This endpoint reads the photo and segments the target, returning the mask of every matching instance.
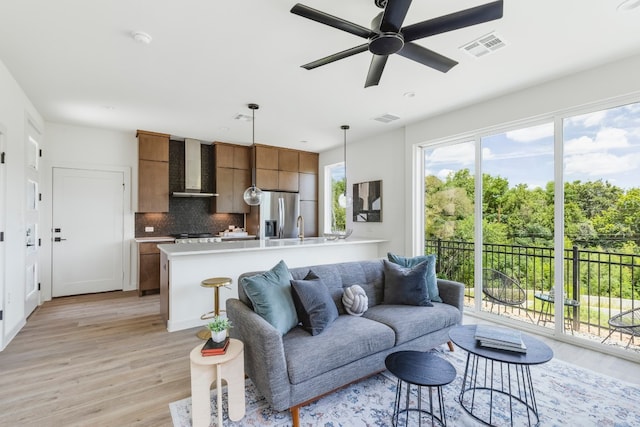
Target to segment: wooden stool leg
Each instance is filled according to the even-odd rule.
[[[207,427],[210,425],[211,415],[210,388],[211,384],[215,378],[215,369],[210,366],[197,365],[191,362],[191,384],[192,406],[192,419],[193,427]]]
[[[223,365],[223,376],[227,384],[227,395],[229,419],[233,421],[239,421],[245,416],[245,389],[244,366],[244,359],[243,354]]]

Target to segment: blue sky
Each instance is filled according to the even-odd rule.
[[[564,167],[565,181],[579,180],[583,182],[601,179],[624,189],[640,187],[640,103],[637,103],[569,118],[564,121]],[[508,132],[483,138],[482,143],[483,172],[508,179],[510,187],[523,182],[530,187],[544,187],[546,183],[553,180],[553,124],[549,123],[520,130]],[[474,143],[465,143],[425,151],[425,173],[444,178],[450,172],[465,168],[474,171]]]

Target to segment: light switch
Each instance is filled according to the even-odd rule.
[[[154,231],[154,227],[150,226],[146,226],[144,231],[147,232],[152,232]]]

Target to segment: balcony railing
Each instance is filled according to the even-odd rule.
[[[598,337],[605,337],[609,332],[608,319],[624,310],[640,307],[640,255],[634,254],[603,252],[581,249],[575,246],[564,251],[563,285],[565,297],[579,302],[578,306],[568,306],[565,315],[572,320],[572,330]],[[520,306],[510,308],[511,313],[518,316],[540,318],[544,302],[534,297],[536,293],[552,293],[554,276],[554,258],[555,252],[553,248],[484,243],[482,247],[483,255],[483,267],[497,270],[516,280],[525,291],[527,298],[526,302]],[[474,242],[437,240],[426,240],[426,253],[435,253],[437,257],[437,276],[465,283],[465,303],[473,306],[474,292]],[[629,335],[617,333],[619,339],[628,339]]]

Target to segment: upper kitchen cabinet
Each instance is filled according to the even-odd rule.
[[[318,174],[318,170],[319,154],[317,153],[299,151],[299,173]]]
[[[169,135],[153,132],[138,130],[137,134],[138,142],[138,155],[139,159],[138,170],[138,212],[169,212]]]
[[[243,196],[244,190],[251,185],[251,177],[250,162],[251,148],[247,146],[236,145],[218,142],[215,142],[213,151],[215,168],[214,179],[214,190],[219,196],[212,198],[212,210],[216,213],[248,213],[250,207],[244,201]]]

